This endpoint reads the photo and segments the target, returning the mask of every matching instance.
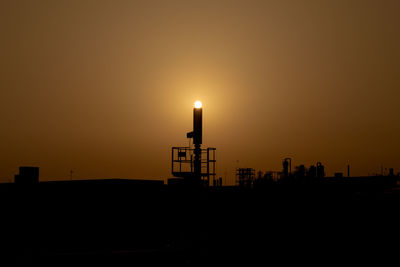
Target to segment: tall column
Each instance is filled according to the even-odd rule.
[[[194,171],[196,179],[200,182],[201,178],[201,155],[202,133],[202,109],[201,104],[199,105],[196,104],[194,109],[193,112],[193,142],[195,147],[194,152],[195,159],[194,160]]]

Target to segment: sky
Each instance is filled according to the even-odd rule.
[[[346,171],[346,165],[351,164],[351,175],[366,175],[380,172],[382,166],[400,171],[400,112],[398,108],[400,96],[400,0],[374,0],[236,1],[232,0],[170,1],[41,1],[2,0],[0,6],[0,181],[10,181],[20,166],[40,166],[40,180],[68,180],[72,169],[74,179],[115,178],[165,179],[170,177],[171,146],[187,146],[186,133],[192,130],[193,103],[197,100],[203,101],[203,145],[217,148],[217,176],[222,176],[227,183],[234,183],[234,170],[238,167],[250,167],[259,170],[282,170],[282,158],[292,157],[294,165],[304,164],[309,166],[319,161],[324,164],[328,175]]]

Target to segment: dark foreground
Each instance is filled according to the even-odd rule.
[[[374,187],[367,188],[347,187],[340,185],[272,185],[261,189],[215,188],[199,191],[177,188],[169,188],[161,184],[120,180],[44,183],[28,186],[9,184],[0,186],[1,206],[1,253],[0,263],[14,263],[93,264],[106,263],[115,265],[121,263],[142,264],[230,264],[287,263],[324,265],[329,263],[346,264],[381,264],[397,260],[399,252],[399,213],[400,195],[397,189]]]

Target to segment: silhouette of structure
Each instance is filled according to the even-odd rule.
[[[222,187],[222,177],[217,178],[219,179],[214,178],[213,181],[213,186],[216,187]]]
[[[335,178],[343,178],[343,173],[341,172],[336,172],[334,175]]]
[[[324,178],[325,176],[325,169],[324,164],[323,166],[321,162],[317,162],[317,169],[316,167],[317,174],[317,178]]]
[[[208,187],[210,185],[210,181],[214,181],[216,173],[216,149],[211,147],[207,148],[201,148],[202,142],[202,107],[200,102],[196,102],[193,111],[193,131],[187,133],[187,138],[192,139],[194,148],[189,145],[188,147],[172,147],[172,165],[171,167],[173,176],[182,178],[185,185],[193,187],[204,186]],[[180,180],[171,180],[172,183],[176,183]]]
[[[291,166],[292,162],[291,158],[285,158],[283,162],[283,177],[286,178],[290,176],[292,171]]]
[[[174,190],[175,185],[182,186],[183,177],[169,179],[167,187],[163,181],[116,179],[39,182],[39,167],[21,167],[14,183],[0,184],[0,203],[11,203],[2,207],[2,229],[10,229],[2,233],[0,260],[21,263],[42,263],[67,262],[72,264],[81,263],[131,263],[142,265],[171,263],[177,265],[191,263],[207,264],[212,263],[239,263],[248,264],[250,260],[264,262],[275,257],[280,260],[288,255],[309,255],[310,248],[320,254],[336,251],[336,240],[346,247],[346,241],[352,240],[348,252],[358,248],[364,253],[369,249],[375,253],[377,248],[372,241],[374,235],[393,240],[399,222],[396,211],[400,202],[400,191],[396,189],[398,178],[390,168],[387,176],[361,177],[325,177],[325,169],[321,162],[306,168],[304,164],[297,165],[292,173],[290,166],[291,161],[284,159],[281,171],[259,172],[256,178],[254,168],[240,168],[236,170],[238,186],[221,186],[223,179],[213,179],[215,185],[204,190]],[[175,163],[185,165],[184,158],[188,160],[189,169],[187,179],[193,179],[195,154],[184,149],[175,151],[181,160]],[[301,241],[307,239],[318,241],[306,247],[301,246]],[[201,154],[201,161],[206,162],[207,155]],[[260,245],[259,240],[268,240]],[[288,246],[289,242],[299,246]],[[319,219],[325,223],[316,224]],[[381,246],[386,242],[376,242]]]
[[[285,185],[296,186],[315,186],[333,188],[339,191],[345,188],[351,192],[364,191],[370,192],[384,189],[397,188],[397,183],[399,180],[400,175],[395,175],[393,168],[390,168],[387,175],[380,175],[364,177],[350,177],[350,166],[346,167],[348,176],[346,178],[342,172],[335,172],[333,177],[326,177],[325,167],[321,162],[317,162],[316,165],[311,165],[308,169],[302,164],[295,167],[293,172],[291,172],[291,164],[292,160],[289,158],[285,158],[282,162],[282,171],[267,171],[263,176],[259,175],[250,183],[256,188],[265,188],[268,186],[272,188],[276,185],[287,186]],[[237,185],[242,187],[248,185],[250,182],[246,182],[246,178],[241,179],[237,179]],[[243,170],[241,175],[245,177],[245,171]]]
[[[397,229],[400,222],[397,212],[400,201],[400,192],[397,185],[399,178],[391,167],[384,175],[366,177],[350,177],[350,165],[347,169],[347,178],[341,172],[326,178],[325,166],[320,161],[308,168],[303,164],[292,167],[292,158],[285,158],[279,171],[258,172],[257,178],[253,168],[236,168],[236,186],[222,186],[222,177],[216,178],[216,148],[202,148],[202,105],[196,104],[193,113],[193,131],[186,134],[190,141],[188,147],[172,147],[172,173],[175,178],[168,179],[168,186],[161,180],[104,179],[98,180],[72,180],[72,170],[68,181],[39,182],[39,167],[20,167],[14,183],[0,184],[0,198],[2,218],[0,225],[3,230],[0,240],[0,262],[39,263],[101,264],[108,263],[113,266],[128,262],[132,265],[235,265],[239,264],[248,266],[257,261],[264,263],[293,257],[297,263],[305,256],[307,265],[316,254],[330,260],[339,258],[345,252],[355,253],[356,248],[361,250],[360,255],[377,255],[377,251],[389,243],[393,253],[383,250],[385,256],[393,255],[397,258]],[[347,254],[340,259],[340,264],[348,260]],[[344,248],[338,253],[337,242]],[[359,255],[354,255],[356,262],[360,260]],[[189,190],[203,186],[203,190]],[[305,247],[304,240],[312,241]],[[374,237],[380,238],[376,243]]]
[[[38,183],[39,181],[39,167],[30,167],[24,166],[19,168],[19,174],[15,175],[14,178],[14,182],[17,184],[24,184],[28,185]]]
[[[255,170],[252,168],[238,168],[236,171],[236,181],[238,186],[241,187],[251,188],[253,185],[255,178]]]

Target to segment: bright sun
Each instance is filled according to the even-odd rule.
[[[200,101],[196,101],[194,104],[195,108],[201,108],[202,106],[202,102]]]

